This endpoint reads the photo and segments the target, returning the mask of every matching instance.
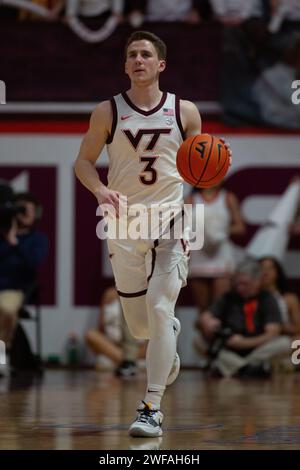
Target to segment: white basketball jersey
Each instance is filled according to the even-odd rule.
[[[164,93],[160,102],[153,110],[145,111],[140,109],[132,103],[125,92],[114,97],[111,101],[113,112],[113,120],[111,134],[107,142],[107,147],[109,158],[108,188],[124,194],[128,199],[128,206],[135,204],[143,204],[148,207],[154,204],[182,203],[183,197],[183,181],[177,170],[176,163],[176,157],[177,151],[183,140],[183,130],[180,117],[179,99],[169,93]]]

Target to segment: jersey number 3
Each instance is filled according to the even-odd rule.
[[[123,131],[129,141],[135,150],[137,150],[143,136],[151,136],[151,139],[147,143],[145,147],[145,151],[153,151],[161,135],[167,135],[171,133],[171,128],[162,128],[160,129],[139,129],[136,134],[133,134],[130,129],[124,129]],[[153,168],[158,157],[159,156],[141,156],[139,161],[146,164],[142,172],[140,173],[139,178],[142,184],[149,185],[154,184],[157,180],[157,172],[155,168]]]
[[[158,156],[141,156],[140,159],[141,162],[146,162],[146,165],[144,166],[144,170],[140,173],[139,178],[142,184],[149,185],[150,185],[154,184],[157,180],[157,172],[155,168],[152,167],[155,165]]]

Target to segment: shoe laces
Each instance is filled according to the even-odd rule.
[[[158,410],[155,409],[153,410],[152,411],[148,404],[143,401],[142,402],[145,406],[145,408],[141,410],[139,409],[137,410],[139,414],[137,420],[138,421],[143,423],[147,423],[150,416],[151,418]]]

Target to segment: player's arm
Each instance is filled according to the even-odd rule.
[[[200,114],[195,104],[189,101],[185,100],[180,100],[180,114],[184,132],[186,138],[191,137],[189,136],[197,135],[202,133],[202,122]],[[231,159],[232,153],[229,143],[222,138],[221,140],[223,141],[227,150],[229,154],[230,162],[230,166],[232,161]]]
[[[110,132],[112,120],[112,111],[110,101],[104,101],[98,105],[91,115],[90,123],[88,131],[82,141],[78,155],[75,164],[75,173],[77,177],[85,187],[91,191],[97,199],[99,204],[112,204],[118,213],[119,194],[118,192],[110,190],[101,182],[96,167],[96,162],[105,145]]]
[[[192,102],[185,100],[180,100],[180,111],[182,124],[186,139],[187,138],[194,135],[201,134],[202,124],[201,117],[199,112],[197,108]]]

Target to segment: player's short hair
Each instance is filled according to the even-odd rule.
[[[248,257],[247,257],[238,264],[236,268],[235,273],[236,275],[241,274],[246,274],[252,278],[253,279],[259,279],[261,276],[261,267],[259,262],[255,259]]]
[[[152,43],[156,50],[158,55],[159,60],[165,60],[166,58],[167,53],[167,49],[166,45],[163,40],[162,41],[159,37],[152,33],[147,31],[137,31],[133,33],[132,33],[128,39],[125,48],[125,59],[127,56],[127,51],[130,44],[135,41],[146,40]]]

